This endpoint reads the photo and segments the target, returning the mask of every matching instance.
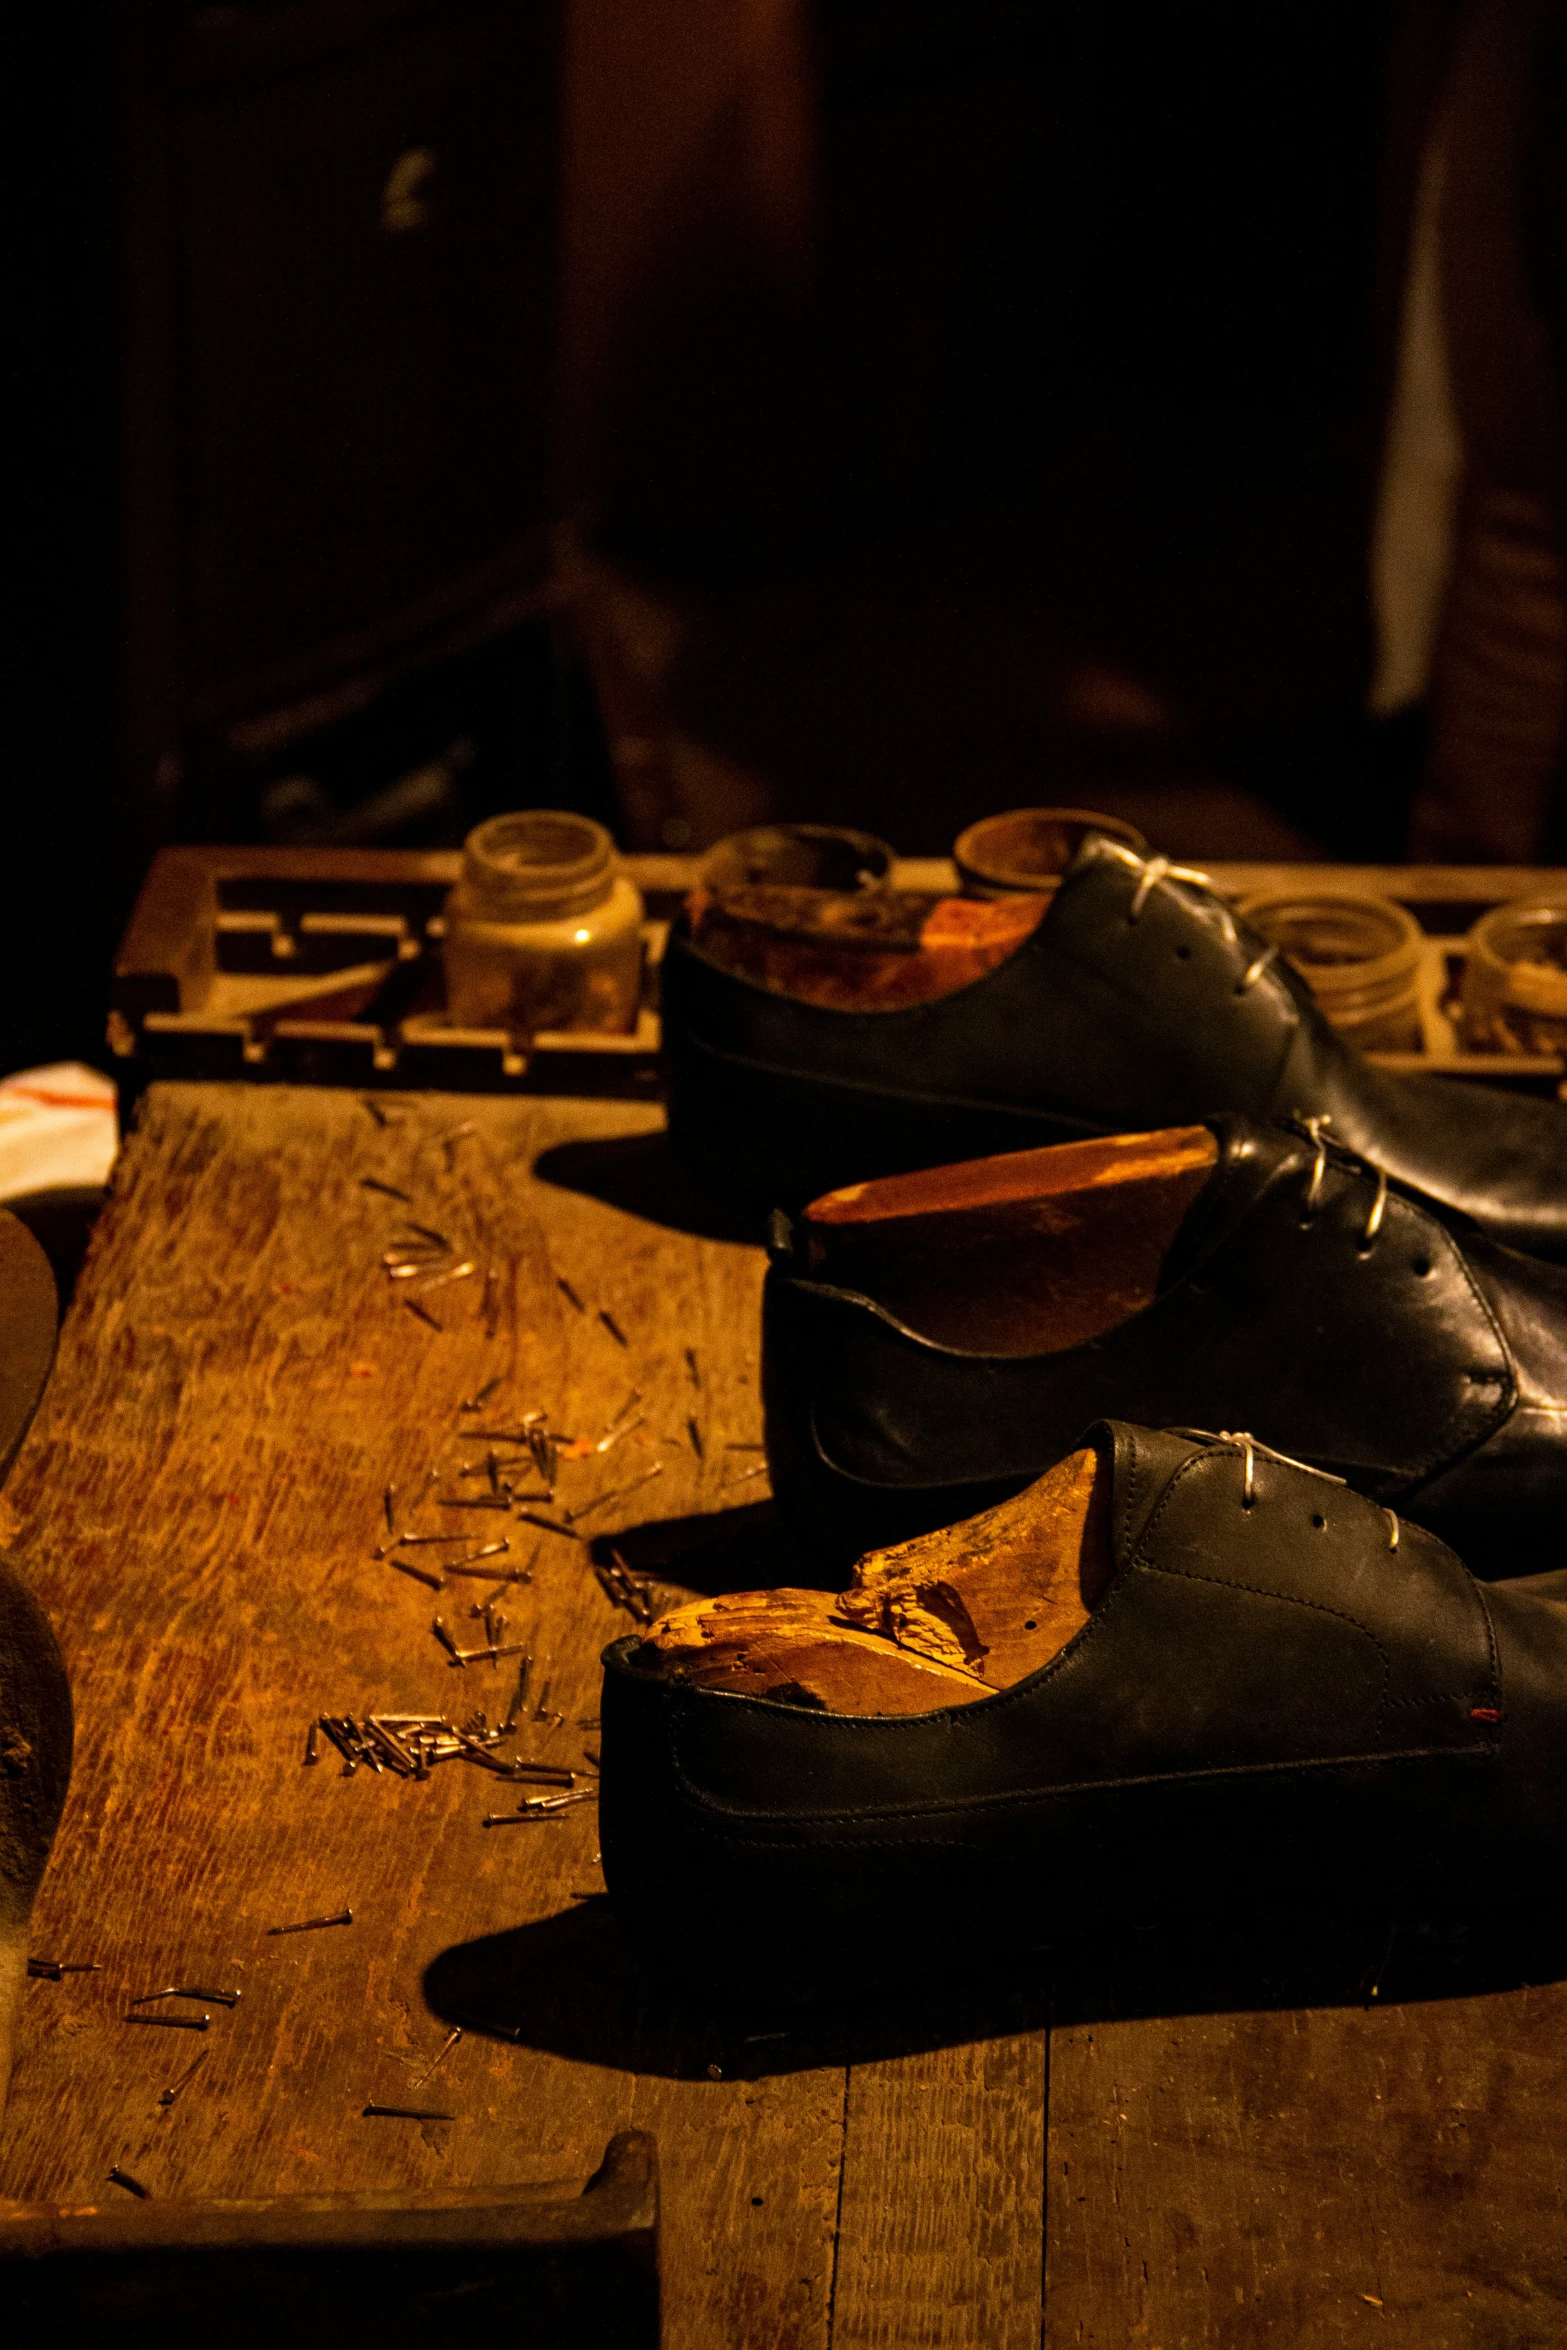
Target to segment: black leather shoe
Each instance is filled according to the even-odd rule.
[[[1507,1586],[1478,1586],[1442,1542],[1406,1524],[1392,1550],[1388,1515],[1372,1502],[1245,1445],[1111,1424],[1091,1432],[1112,1475],[1111,1569],[1085,1626],[1049,1663],[1009,1689],[931,1714],[848,1716],[706,1689],[639,1667],[636,1637],[605,1652],[600,1820],[605,1879],[632,1946],[653,1974],[712,1999],[783,2000],[982,1961],[1106,1918],[1190,1904],[1223,1918],[1271,1903],[1460,1916],[1557,1897],[1567,1859],[1567,1604]]]
[[[763,1388],[772,1490],[786,1514],[832,1564],[963,1517],[1031,1482],[1097,1413],[1221,1429],[1244,1425],[1283,1452],[1339,1476],[1375,1501],[1411,1512],[1490,1578],[1567,1566],[1567,1271],[1503,1249],[1309,1132],[1216,1118],[1217,1162],[1186,1210],[1142,1308],[1052,1352],[984,1352],[937,1342],[869,1295],[814,1272],[811,1221],[774,1218],[774,1262],[764,1292]],[[1025,1244],[1048,1274],[1053,1251],[1087,1287],[1092,1242],[1042,1231]],[[972,1273],[1001,1287],[1024,1276],[1000,1248]]]
[[[699,952],[677,922],[663,966],[664,1070],[673,1139],[706,1179],[775,1203],[792,1204],[855,1180],[1083,1136],[1187,1123],[1215,1112],[1330,1118],[1335,1136],[1403,1182],[1468,1215],[1511,1247],[1567,1262],[1567,1108],[1462,1082],[1377,1071],[1331,1029],[1304,983],[1195,878],[1094,835],[1086,841],[1037,930],[998,968],[957,992],[895,1011],[854,1013],[801,1002],[728,974]]]

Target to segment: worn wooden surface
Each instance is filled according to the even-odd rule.
[[[498,1372],[493,1425],[534,1404],[592,1436],[640,1385],[648,1420],[610,1452],[562,1470],[566,1508],[662,1462],[660,1478],[585,1522],[668,1574],[668,1597],[770,1581],[758,1453],[755,1387],[760,1251],[673,1174],[651,1107],[561,1100],[427,1097],[384,1133],[355,1096],[325,1091],[170,1085],[148,1095],[64,1330],[55,1377],[0,1503],[0,1539],[29,1564],[69,1655],[80,1719],[76,1777],[33,1948],[104,1969],[29,1986],[22,2057],[0,2139],[0,2194],[97,2199],[117,2163],[161,2196],[453,2187],[585,2177],[616,2128],[651,2128],[662,2158],[667,2338],[673,2350],[1022,2345],[1329,2349],[1361,2340],[1413,2350],[1545,2350],[1567,2334],[1565,2001],[1546,1962],[1366,2008],[1347,1958],[1299,1997],[1238,1972],[1138,2005],[1104,1971],[910,2009],[888,1984],[782,2042],[748,2043],[703,2017],[663,2012],[638,1986],[600,1899],[591,1806],[550,1827],[481,1828],[514,1794],[468,1765],[442,1765],[426,1785],[300,1763],[307,1721],[319,1711],[500,1709],[512,1667],[450,1668],[428,1628],[481,1587],[432,1594],[375,1559],[385,1482],[415,1491],[429,1463],[476,1457],[455,1406]],[[567,1719],[529,1748],[570,1762],[594,1744],[599,1649],[624,1628],[572,1542],[507,1529],[535,1582],[502,1601]],[[376,1262],[402,1212],[361,1178],[390,1181],[502,1279],[498,1332],[486,1338],[478,1277],[434,1294],[439,1333],[409,1315]],[[176,1979],[243,1987],[205,2036],[125,2024],[126,1999]],[[367,2100],[452,2111],[449,2124],[363,2120]],[[348,1905],[353,1925],[276,1939],[265,1928]],[[206,2061],[171,2109],[157,2099],[200,2052]],[[455,2015],[471,2026],[421,2087]]]

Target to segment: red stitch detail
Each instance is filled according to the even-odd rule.
[[[1502,1718],[1501,1712],[1497,1708],[1481,1706],[1470,1709],[1470,1718],[1477,1721],[1492,1723],[1499,1723]]]

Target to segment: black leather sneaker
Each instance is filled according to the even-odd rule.
[[[783,1511],[832,1564],[961,1518],[1030,1483],[1097,1413],[1223,1429],[1243,1424],[1281,1451],[1337,1475],[1377,1502],[1410,1511],[1490,1578],[1567,1566],[1567,1271],[1502,1248],[1308,1130],[1215,1118],[1218,1159],[1185,1210],[1141,1307],[1052,1352],[991,1352],[940,1342],[871,1295],[814,1271],[811,1218],[774,1218],[774,1260],[764,1292],[763,1387],[772,1489]],[[1042,1229],[1025,1242],[1031,1265],[1061,1259],[1081,1289],[1093,1287],[1092,1239]],[[1023,1284],[1022,1260],[1002,1247],[964,1262],[972,1284]]]
[[[1335,1136],[1404,1183],[1464,1213],[1512,1247],[1567,1262],[1567,1107],[1457,1081],[1377,1071],[1330,1028],[1306,985],[1194,875],[1095,835],[1086,840],[1039,926],[1000,966],[965,988],[894,1011],[853,1012],[800,1002],[719,969],[676,923],[663,966],[664,1071],[672,1137],[703,1178],[772,1203],[793,1204],[850,1181],[1090,1135],[1187,1123],[1216,1112],[1330,1118]]]
[[[1470,1914],[1557,1899],[1567,1856],[1567,1574],[1530,1587],[1479,1586],[1442,1542],[1346,1489],[1240,1441],[1109,1424],[1090,1432],[1111,1477],[1111,1568],[1085,1625],[1046,1666],[994,1696],[927,1714],[851,1716],[701,1688],[641,1666],[635,1636],[605,1652],[600,1820],[605,1879],[632,1947],[655,1976],[702,1997],[762,2004],[970,1966],[1107,1919],[1182,1905],[1229,1917],[1272,1903],[1410,1915]]]

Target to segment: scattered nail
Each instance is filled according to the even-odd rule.
[[[416,2089],[426,2081],[443,2060],[446,2055],[463,2037],[462,2027],[455,2027],[449,2034],[440,2051],[426,2070],[413,2085]]]
[[[444,1578],[413,1563],[393,1558],[387,1561],[398,1571],[437,1592],[445,1588]]]
[[[629,1341],[611,1314],[606,1309],[601,1309],[597,1317],[601,1324],[622,1348],[629,1349]]]
[[[352,1908],[345,1908],[342,1912],[327,1916],[318,1917],[295,1923],[275,1926],[266,1930],[272,1936],[289,1934],[326,1927],[351,1924],[353,1920]]]
[[[154,2015],[133,2012],[126,2015],[122,2020],[145,2026],[188,2030],[204,2032],[209,2028],[210,2020],[209,2016],[189,2017]]]
[[[571,1529],[585,1517],[611,1502],[622,1499],[639,1490],[662,1473],[662,1463],[651,1467],[645,1474],[623,1488],[613,1489],[597,1496],[579,1508],[564,1513],[566,1528]]]
[[[587,1310],[583,1301],[571,1283],[563,1276],[556,1276],[556,1286],[579,1313],[585,1314]]]
[[[160,2107],[169,2108],[208,2058],[210,2051],[202,2050],[178,2081],[161,2092],[158,2101]]]
[[[111,2167],[107,2175],[108,2180],[141,2199],[149,2199],[151,2191],[120,2166]]]
[[[406,1309],[426,1323],[438,1332],[444,1331],[444,1325],[415,1298],[406,1296],[401,1300]]]
[[[367,1188],[394,1199],[404,1204],[412,1204],[410,1195],[398,1188],[375,1178],[365,1177],[360,1179],[362,1187]]]

